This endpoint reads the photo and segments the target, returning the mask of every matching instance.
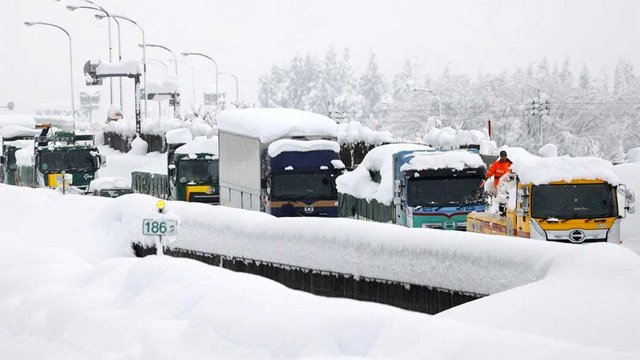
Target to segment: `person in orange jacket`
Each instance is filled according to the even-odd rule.
[[[494,178],[494,190],[497,192],[498,185],[501,177],[508,173],[512,164],[511,160],[507,156],[507,152],[503,150],[500,153],[500,158],[495,162],[491,165],[486,174],[486,178],[489,179],[492,175]]]

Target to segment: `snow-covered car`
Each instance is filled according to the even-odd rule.
[[[115,198],[124,195],[133,193],[129,180],[125,178],[121,177],[104,177],[92,181],[89,187],[88,194],[95,196]]]

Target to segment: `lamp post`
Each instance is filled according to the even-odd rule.
[[[425,88],[414,88],[413,91],[416,92],[427,92],[431,94],[437,98],[439,107],[439,111],[438,120],[441,121],[442,117],[442,105],[440,97],[436,94],[433,90]]]
[[[144,94],[145,92],[144,101],[144,112],[146,117],[148,112],[146,91],[147,93],[147,78],[146,71],[147,73],[146,60],[146,47],[144,46],[142,48],[143,56],[143,65],[144,87]],[[141,31],[142,37],[142,41],[143,45],[147,44],[146,43],[144,30],[138,23],[131,19],[127,17],[119,15],[110,14],[111,19],[112,18],[124,20],[134,25]],[[95,17],[100,20],[106,17],[106,15],[96,14]],[[137,93],[136,96],[140,96]]]
[[[159,60],[155,59],[147,59],[147,61],[149,64],[153,64],[158,66],[163,70],[163,74],[166,78],[168,74],[168,68],[167,64]]]
[[[69,53],[70,75],[70,85],[72,114],[72,118],[76,119],[75,118],[75,100],[74,91],[73,70],[72,41],[69,32],[63,28],[57,25],[51,23],[43,22],[24,22],[25,25],[29,27],[36,25],[41,25],[56,28],[62,31],[67,35],[69,42]],[[75,126],[75,120],[74,122],[74,128]]]
[[[140,47],[150,47],[159,48],[167,51],[170,52],[174,59],[175,63],[174,62],[175,66],[174,68],[176,77],[178,80],[178,70],[177,57],[174,52],[170,49],[162,45],[156,44],[139,44]],[[178,118],[180,114],[180,106],[179,97],[173,97],[174,104],[174,115]]]
[[[70,11],[74,11],[79,9],[83,9],[96,11],[104,13],[109,19],[108,24],[109,39],[110,43],[109,47],[110,57],[111,62],[111,19],[116,23],[118,43],[118,61],[121,62],[122,60],[121,32],[120,23],[116,18],[112,17],[110,13],[106,12],[103,8],[99,7],[85,6],[74,6],[70,5],[66,7]],[[122,78],[119,78],[119,100],[120,106],[122,111],[124,111],[123,100],[123,95]],[[110,85],[110,93],[111,103],[113,103],[113,89]],[[112,78],[110,78],[109,80],[111,85]]]
[[[238,80],[236,76],[232,74],[223,72],[221,72],[218,74],[225,75],[226,75],[234,78],[236,85],[236,107],[238,106],[239,102],[239,93]]]
[[[205,54],[193,52],[182,52],[181,55],[186,57],[187,56],[198,56],[203,57],[209,60],[214,64],[215,70],[215,78],[216,98],[216,108],[218,104],[219,89],[218,86],[218,69],[217,64],[215,60],[209,56]]]
[[[177,60],[177,61],[182,63],[189,66],[191,70],[191,75],[192,95],[192,106],[195,106],[196,97],[195,96],[195,71],[194,66],[190,64],[184,60],[180,59]],[[176,60],[168,60],[171,61],[176,61]]]

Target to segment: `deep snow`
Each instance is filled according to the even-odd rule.
[[[155,199],[135,194],[115,199],[60,194],[46,189],[27,189],[0,185],[0,196],[8,205],[0,208],[0,244],[0,352],[6,359],[206,359],[335,358],[446,359],[475,358],[506,359],[636,359],[640,353],[639,289],[640,257],[623,248],[610,244],[577,246],[540,243],[535,241],[432,231],[436,238],[423,237],[421,241],[445,248],[458,247],[463,252],[469,246],[500,256],[509,254],[516,261],[543,254],[538,281],[454,308],[433,317],[384,306],[341,299],[328,299],[290,290],[271,281],[201,264],[191,260],[165,257],[132,258],[129,242],[131,231],[139,232],[139,219],[154,212]],[[183,222],[179,237],[188,237],[188,222],[200,218],[221,224],[212,234],[235,241],[224,229],[233,233],[239,224],[277,223],[282,221],[254,212],[195,204],[168,202],[167,208],[178,212]],[[353,226],[360,232],[381,235],[373,245],[381,249],[388,243],[411,241],[401,227],[342,219],[324,222],[335,231]],[[288,219],[276,232],[296,223],[305,228],[313,227],[317,219]],[[463,254],[455,252],[446,256],[454,262]],[[518,247],[526,250],[513,257]],[[210,217],[212,211],[221,218]],[[319,258],[324,254],[307,254]]]

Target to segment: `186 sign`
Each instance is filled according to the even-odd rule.
[[[142,231],[144,235],[172,236],[176,234],[178,225],[176,220],[163,220],[143,219],[143,227]]]

